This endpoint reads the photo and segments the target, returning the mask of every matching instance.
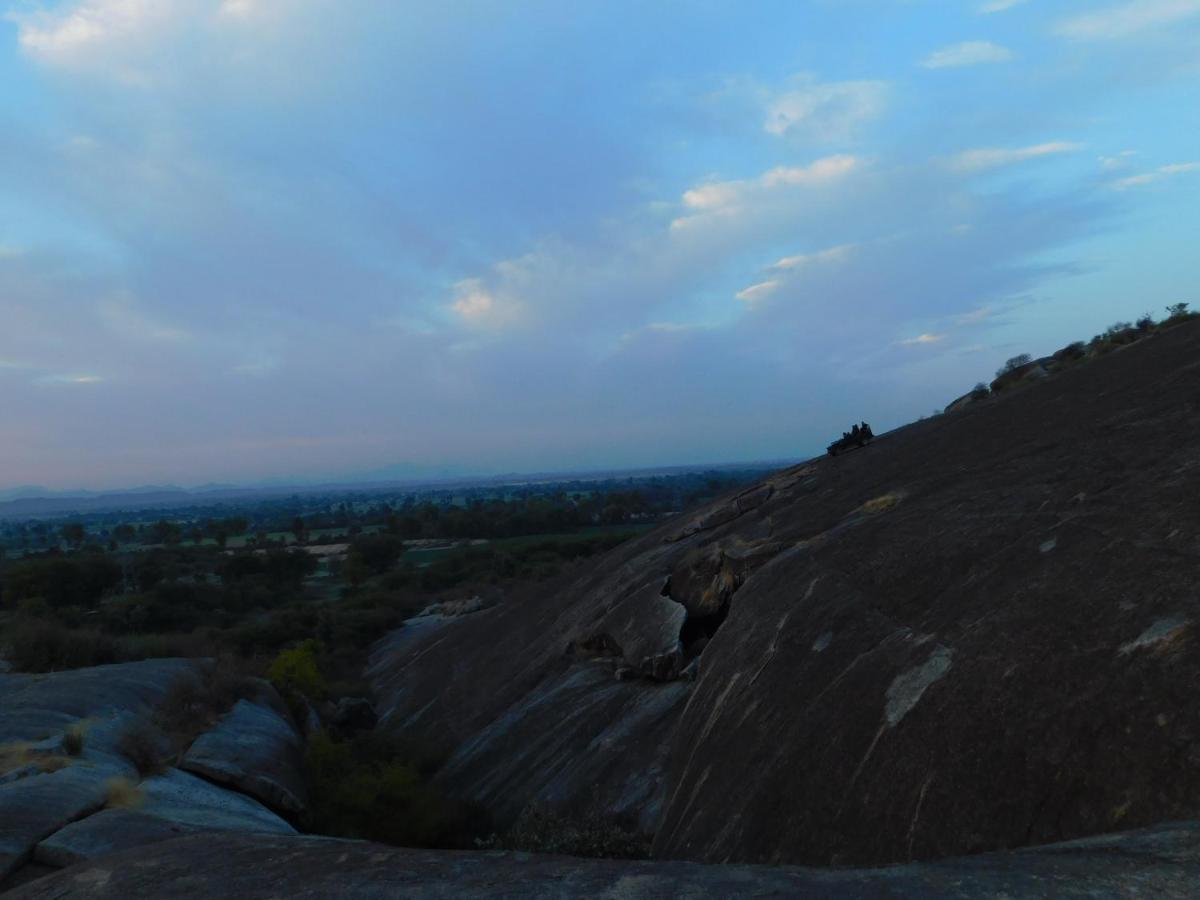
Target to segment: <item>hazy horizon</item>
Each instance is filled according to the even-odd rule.
[[[1200,0],[1021,0],[715,3],[373,3],[324,0],[13,0],[0,8],[0,485],[99,490],[148,484],[308,480],[399,465],[505,473],[617,469],[806,457],[860,418],[882,431],[941,408],[1018,352],[1041,354],[1175,302],[1193,302],[1200,260]]]
[[[681,470],[691,471],[735,469],[752,469],[793,465],[806,457],[794,456],[771,459],[751,459],[579,469],[561,468],[538,470],[466,469],[396,466],[358,472],[322,473],[290,479],[285,477],[270,477],[233,482],[221,482],[183,478],[177,481],[158,483],[130,483],[97,488],[82,485],[54,488],[32,484],[0,484],[0,502],[13,499],[40,496],[36,492],[44,492],[52,496],[69,496],[75,494],[117,494],[153,490],[181,490],[189,492],[202,492],[206,490],[268,490],[298,488],[347,488],[381,486],[413,486],[481,482],[497,479],[597,477]]]

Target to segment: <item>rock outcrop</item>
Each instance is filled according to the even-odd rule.
[[[413,898],[452,898],[456,900],[599,897],[632,900],[726,897],[844,898],[850,900],[885,898],[982,898],[1027,897],[1080,898],[1192,898],[1200,878],[1200,825],[1187,823],[1109,838],[932,863],[862,870],[580,859],[526,854],[421,851],[326,839],[236,835],[194,835],[83,863],[13,891],[12,900],[122,900],[169,896],[177,900],[265,900],[278,897]]]
[[[566,812],[599,809],[653,834],[656,856],[697,860],[851,865],[903,862],[1046,843],[1189,817],[1200,807],[1200,714],[1192,695],[1200,677],[1200,598],[1193,589],[1200,554],[1200,509],[1190,499],[1200,487],[1200,328],[1189,324],[947,416],[895,430],[864,451],[790,468],[611,552],[580,574],[469,615],[402,629],[377,647],[371,669],[384,727],[432,738],[452,754],[440,777],[445,786],[490,806],[501,826],[534,801]],[[646,664],[678,652],[677,664]]]
[[[116,850],[166,840],[194,830],[228,830],[295,835],[295,829],[256,800],[175,769],[143,779],[134,764],[122,754],[122,736],[151,717],[179,678],[195,678],[204,664],[175,658],[105,666],[40,675],[0,674],[0,890],[23,865],[62,866]],[[230,731],[228,718],[221,728]],[[79,735],[67,741],[67,733]]]
[[[180,764],[180,768],[234,788],[259,800],[274,810],[290,815],[301,815],[307,807],[303,770],[303,746],[299,735],[291,723],[278,712],[268,706],[241,699],[216,727],[202,735],[192,744]]]

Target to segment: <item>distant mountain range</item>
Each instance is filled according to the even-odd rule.
[[[484,475],[448,474],[441,469],[438,475],[387,477],[388,472],[412,471],[410,467],[392,467],[369,473],[375,477],[317,483],[266,481],[248,485],[213,483],[187,488],[174,485],[148,485],[109,491],[79,490],[53,490],[40,486],[26,485],[0,491],[0,519],[49,517],[85,513],[241,503],[300,494],[396,491],[494,485],[506,485],[679,474],[698,471],[740,469],[773,469],[791,465],[796,460],[771,460],[750,462],[671,466],[631,469],[590,470]]]

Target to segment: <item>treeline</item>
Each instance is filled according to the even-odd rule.
[[[996,376],[990,383],[978,382],[970,393],[956,402],[979,401],[1005,391],[1031,374],[1050,374],[1103,355],[1146,338],[1160,331],[1200,317],[1200,313],[1189,311],[1189,304],[1181,302],[1165,307],[1167,318],[1156,322],[1150,313],[1146,313],[1134,321],[1120,321],[1113,324],[1087,342],[1079,341],[1066,345],[1049,356],[1037,359],[1026,353],[1009,358],[996,372]]]
[[[388,493],[349,491],[336,495],[301,496],[253,502],[244,506],[194,507],[158,512],[142,520],[125,513],[106,512],[49,521],[0,522],[0,557],[55,548],[74,549],[91,546],[113,550],[132,545],[144,546],[210,543],[222,548],[247,543],[262,547],[278,541],[335,542],[369,531],[383,531],[409,539],[501,538],[570,532],[599,525],[655,522],[737,486],[763,477],[763,467],[587,481],[576,480],[535,485],[493,486]]]

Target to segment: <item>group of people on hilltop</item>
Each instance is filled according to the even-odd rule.
[[[865,441],[873,439],[874,435],[869,424],[864,421],[860,424],[854,424],[851,430],[843,433],[843,440],[850,441]]]

